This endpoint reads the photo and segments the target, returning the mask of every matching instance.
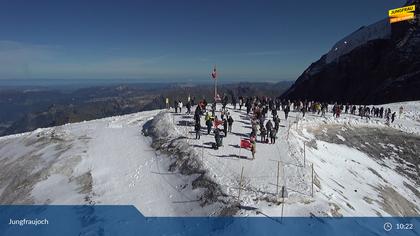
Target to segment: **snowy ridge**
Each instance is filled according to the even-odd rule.
[[[213,209],[200,206],[199,196],[203,193],[200,189],[193,189],[189,184],[196,178],[181,173],[169,171],[172,161],[168,156],[152,148],[152,140],[142,135],[141,131],[144,124],[158,114],[161,110],[156,110],[77,123],[42,129],[22,134],[8,136],[0,139],[0,204],[111,204],[134,205],[144,214],[148,216],[207,215]]]
[[[391,26],[388,19],[384,19],[365,27],[361,28],[349,35],[337,42],[327,54],[326,63],[330,63],[336,60],[343,55],[348,53],[354,49],[372,40],[379,39],[385,39],[390,37],[391,33]]]
[[[144,130],[145,134],[153,137],[152,147],[166,153],[172,159],[172,163],[169,167],[169,171],[178,172],[184,175],[191,176],[192,180],[190,184],[193,190],[199,192],[203,192],[197,197],[197,201],[203,206],[207,206],[213,209],[209,215],[232,215],[237,211],[232,208],[233,203],[220,188],[218,185],[213,182],[207,171],[203,166],[203,161],[200,157],[200,153],[191,144],[190,134],[185,132],[179,125],[189,125],[187,121],[176,123],[176,117],[167,112],[161,112],[155,116],[150,125],[145,125]]]

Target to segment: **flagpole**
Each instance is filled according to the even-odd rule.
[[[216,65],[214,65],[214,71],[215,75],[214,80],[215,80],[214,87],[214,94],[215,92],[214,97],[215,102],[217,105],[217,82],[218,78],[216,70]]]
[[[214,97],[215,103],[217,103],[217,77],[213,80],[215,80],[214,89],[214,94],[215,92]]]

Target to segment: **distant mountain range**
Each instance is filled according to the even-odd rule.
[[[385,19],[368,26],[359,29],[335,44],[327,54],[323,55],[320,59],[309,66],[296,81],[281,97],[288,99],[304,99],[331,102],[370,104],[376,104],[420,99],[420,23],[419,16],[420,0],[408,1],[406,5],[416,4],[416,19],[397,23],[390,24],[389,19]]]
[[[202,85],[192,84],[162,84],[158,86],[152,86],[148,84],[127,84],[123,85],[94,86],[68,91],[60,91],[55,88],[51,89],[45,88],[29,88],[16,86],[12,88],[2,88],[0,92],[0,136],[31,131],[36,129],[101,118],[138,112],[148,110],[160,109],[165,107],[165,97],[169,98],[171,107],[174,100],[181,100],[185,104],[189,95],[197,101],[205,98],[211,103],[214,89],[211,84]],[[269,96],[274,97],[285,91],[293,84],[292,80],[276,84],[270,83],[240,83],[224,84],[219,86],[219,95],[227,95],[230,100],[232,95],[239,96]]]

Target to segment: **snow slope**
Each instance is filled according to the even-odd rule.
[[[198,200],[201,189],[192,190],[191,185],[187,185],[194,177],[168,171],[171,159],[150,147],[150,139],[141,134],[143,124],[161,111],[151,111],[122,116],[103,119],[37,130],[32,132],[0,138],[0,204],[110,204],[135,205],[144,215],[203,215],[210,214],[213,210],[212,206],[206,207],[201,207]]]
[[[233,132],[228,134],[219,150],[210,149],[215,136],[206,134],[203,127],[201,140],[196,140],[192,124],[192,115],[180,114],[158,110],[65,125],[0,138],[0,204],[133,204],[144,214],[149,216],[198,215],[215,215],[226,214],[280,216],[331,216],[420,215],[418,204],[420,200],[418,176],[418,156],[417,147],[420,130],[419,120],[420,102],[409,102],[384,105],[395,111],[403,104],[404,115],[387,128],[383,119],[368,120],[347,114],[335,120],[330,113],[325,119],[315,114],[309,114],[303,119],[299,113],[291,112],[289,120],[282,119],[276,144],[257,143],[256,159],[250,160],[251,152],[239,148],[240,139],[248,136],[251,130],[249,118],[244,111],[229,109],[234,119]],[[153,132],[148,136],[143,134],[144,127]],[[285,198],[280,197],[283,185],[286,191]],[[315,168],[312,176],[312,163]]]
[[[300,142],[301,147],[306,143],[306,154],[309,161],[313,163],[320,182],[318,187],[319,197],[327,199],[344,215],[361,216],[387,216],[391,215],[406,216],[418,216],[420,212],[419,204],[420,196],[419,188],[420,182],[419,173],[420,163],[418,142],[420,144],[420,117],[419,102],[407,102],[383,105],[393,111],[398,111],[399,107],[403,105],[404,111],[401,117],[396,119],[389,127],[385,124],[385,119],[373,118],[369,120],[345,113],[339,118],[333,118],[330,113],[326,118],[321,118],[317,115],[309,114],[304,118],[300,118],[298,129],[292,130]]]
[[[192,121],[192,116],[182,115],[173,115],[173,121],[177,126],[176,130],[178,136],[187,137],[186,142],[194,148],[197,157],[207,171],[208,176],[221,186],[224,192],[242,205],[242,210],[237,213],[247,215],[264,214],[272,216],[307,216],[312,214],[319,215],[342,216],[361,216],[418,215],[420,210],[417,206],[420,197],[416,180],[399,173],[395,160],[379,161],[370,155],[351,146],[342,145],[346,139],[338,134],[334,134],[341,142],[327,142],[320,140],[309,132],[307,126],[314,128],[331,125],[337,125],[344,128],[348,126],[361,127],[374,127],[386,130],[385,119],[373,119],[369,121],[352,115],[344,115],[338,119],[334,119],[330,113],[328,119],[313,115],[308,115],[305,119],[301,119],[301,114],[292,112],[288,121],[282,120],[277,143],[273,145],[257,143],[257,157],[252,161],[250,151],[242,150],[240,155],[247,158],[239,158],[239,145],[240,138],[247,137],[250,132],[250,122],[244,111],[231,111],[234,121],[233,133],[227,135],[223,142],[223,147],[218,150],[211,149],[211,143],[215,141],[213,135],[206,135],[203,130],[201,140],[195,140],[193,126],[184,125]],[[418,134],[418,102],[411,102],[385,105],[395,111],[402,105],[406,109],[401,119],[397,119],[391,126],[406,132]],[[285,186],[288,193],[283,206],[283,199],[277,195],[277,172],[279,177],[279,188]],[[311,167],[314,163],[314,196],[312,196],[312,176]],[[240,179],[242,168],[244,168],[241,192],[239,197]],[[304,148],[304,142],[311,142],[315,144],[313,148],[309,144]],[[307,149],[305,162],[303,156],[303,148]],[[380,142],[373,145],[387,145]],[[171,136],[175,139],[176,135],[172,132]],[[419,175],[414,171],[411,175]]]

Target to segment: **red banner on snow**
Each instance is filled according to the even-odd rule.
[[[245,139],[241,139],[240,143],[240,147],[243,148],[247,149],[251,149],[252,145],[250,140]]]

